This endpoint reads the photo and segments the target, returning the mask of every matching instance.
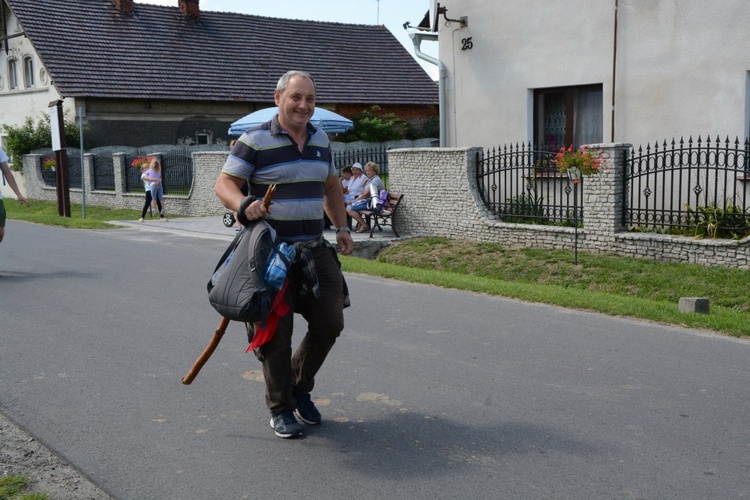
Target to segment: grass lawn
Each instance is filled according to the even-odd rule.
[[[140,210],[124,209],[115,209],[86,205],[86,219],[82,218],[82,206],[78,204],[71,204],[71,217],[62,217],[58,215],[57,201],[30,200],[30,207],[26,206],[13,199],[4,199],[5,206],[8,219],[19,220],[43,224],[82,229],[104,229],[118,227],[107,223],[106,221],[127,220],[139,220]]]
[[[579,252],[578,265],[573,264],[573,252],[527,248],[510,248],[497,244],[465,242],[440,238],[420,238],[397,243],[380,252],[376,262],[353,258],[342,259],[345,271],[375,275],[406,281],[423,283],[599,312],[611,315],[625,316],[695,328],[711,330],[739,337],[750,336],[750,294],[746,291],[750,280],[750,271],[690,264],[663,263],[611,255],[590,254]],[[680,297],[707,297],[710,301],[710,314],[680,313],[677,305]]]

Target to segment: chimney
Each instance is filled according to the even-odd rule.
[[[200,13],[199,4],[199,0],[179,0],[179,7],[181,11],[184,16],[189,18],[198,19]]]
[[[125,14],[129,14],[133,13],[135,8],[134,4],[134,0],[112,0],[115,6],[118,11]]]

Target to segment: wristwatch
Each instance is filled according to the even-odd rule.
[[[340,227],[336,228],[335,233],[337,234],[342,231],[349,232],[351,231],[349,227],[343,226],[345,227]]]

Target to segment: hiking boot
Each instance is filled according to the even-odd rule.
[[[294,417],[293,412],[289,411],[285,411],[271,417],[270,424],[274,430],[277,437],[284,438],[290,438],[297,437],[302,435],[302,429]]]
[[[318,425],[321,421],[321,415],[312,401],[310,394],[301,394],[295,396],[296,402],[296,408],[294,411],[294,415],[302,422],[309,425]]]

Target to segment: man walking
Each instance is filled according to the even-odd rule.
[[[25,196],[23,196],[17,185],[15,178],[7,163],[8,157],[4,150],[0,147],[0,170],[7,181],[9,185],[16,195],[19,202],[24,203],[29,207],[29,202]],[[6,213],[2,195],[0,191],[0,243],[3,240],[5,231]]]
[[[263,218],[275,229],[280,240],[295,245],[297,257],[288,274],[288,282],[284,299],[291,311],[281,318],[274,336],[260,348],[266,387],[266,402],[272,415],[271,424],[277,436],[287,438],[301,436],[302,430],[298,421],[310,425],[320,424],[321,416],[311,399],[315,377],[344,326],[343,309],[349,302],[336,252],[323,236],[324,211],[336,227],[336,239],[340,254],[349,255],[353,250],[353,242],[347,224],[341,188],[336,172],[327,134],[309,123],[314,111],[316,96],[315,82],[310,74],[302,71],[289,71],[279,79],[274,95],[278,113],[271,121],[246,131],[234,146],[215,184],[215,192],[226,208],[236,211],[238,220],[242,223]],[[291,347],[294,312],[300,313],[308,323],[307,332],[293,356]],[[273,205],[267,209],[261,201],[270,184],[277,185]],[[250,194],[245,197],[240,189],[247,180]]]

